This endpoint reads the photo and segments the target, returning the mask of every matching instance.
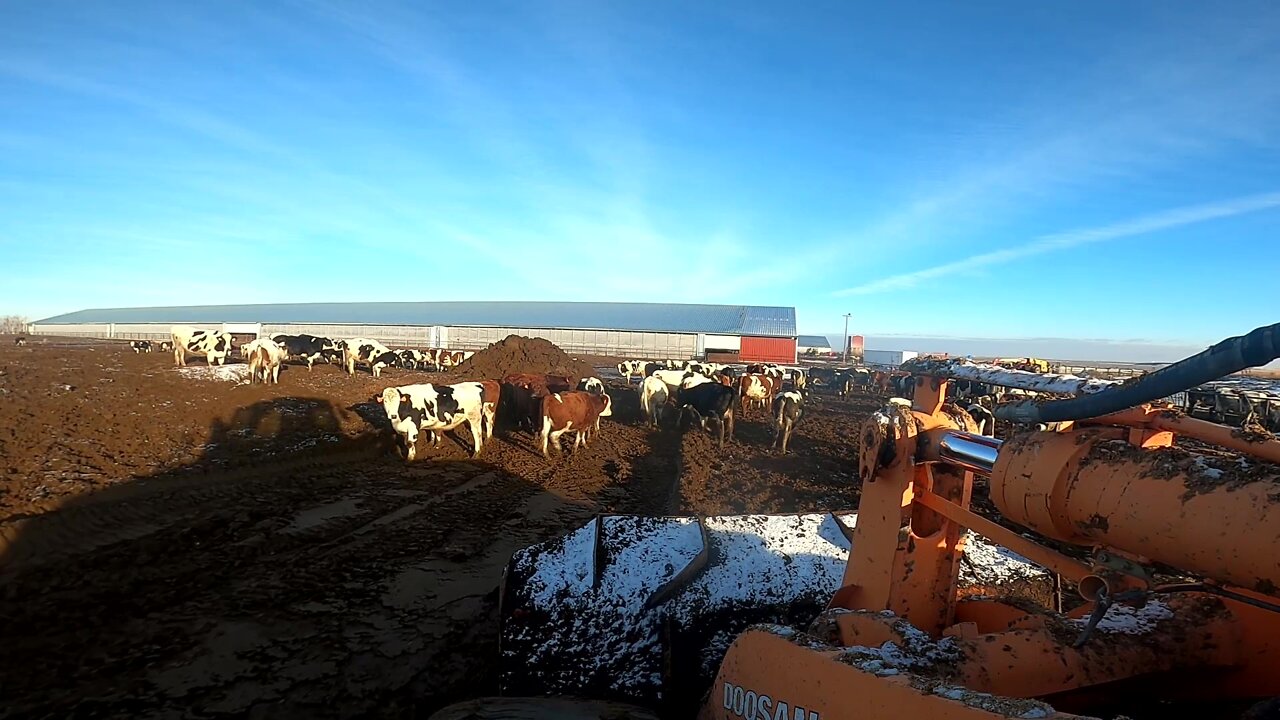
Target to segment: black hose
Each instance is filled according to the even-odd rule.
[[[1256,329],[1246,335],[1227,339],[1199,353],[1112,389],[1068,399],[1044,402],[1026,401],[997,407],[996,418],[1021,423],[1043,423],[1085,419],[1106,415],[1171,395],[1249,368],[1265,365],[1280,357],[1280,323]]]

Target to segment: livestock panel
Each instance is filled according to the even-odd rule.
[[[175,323],[113,323],[111,327],[111,333],[110,337],[125,340],[146,340],[159,341],[171,339],[171,329]]]
[[[30,328],[31,334],[74,337],[99,338],[107,339],[112,337],[112,328],[110,323],[87,323],[83,324],[33,324]]]
[[[746,362],[769,362],[795,364],[796,360],[796,338],[755,337],[743,337],[741,342],[740,359]]]
[[[261,327],[261,335],[268,337],[278,334],[308,334],[337,340],[359,338],[365,338],[379,341],[388,346],[430,347],[432,326],[388,325],[365,325],[286,323],[277,324],[263,323]]]

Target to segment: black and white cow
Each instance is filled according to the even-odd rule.
[[[168,340],[159,342],[159,350],[162,352],[172,352],[174,346],[172,340]]]
[[[677,404],[685,415],[691,414],[696,416],[703,428],[707,428],[709,422],[717,435],[719,448],[723,449],[726,430],[731,437],[734,432],[734,411],[737,394],[733,388],[715,382],[708,382],[689,387],[679,387],[675,395]]]
[[[775,436],[773,447],[785,456],[791,435],[803,414],[805,399],[805,393],[801,390],[783,392],[774,399],[774,430]]]
[[[23,347],[27,345],[27,340],[25,336],[20,336],[15,339],[15,345],[19,347]]]
[[[626,381],[629,385],[632,375],[641,374],[642,378],[646,376],[643,372],[647,362],[643,360],[628,360],[620,362],[617,366],[618,374],[624,377]]]
[[[228,332],[219,330],[204,330],[179,325],[171,328],[175,366],[185,366],[187,355],[206,356],[209,365],[225,365],[227,358],[231,355],[233,343],[232,335]]]
[[[412,461],[416,455],[416,442],[420,430],[431,431],[433,446],[438,444],[442,433],[466,423],[471,431],[473,442],[473,456],[478,456],[482,448],[485,432],[482,424],[486,415],[484,385],[478,381],[448,385],[419,384],[385,388],[379,398],[393,428],[407,445],[406,459]],[[490,417],[489,427],[493,425]]]
[[[382,369],[386,367],[399,365],[399,358],[397,354],[376,340],[357,338],[345,342],[343,349],[343,361],[347,374],[354,375],[357,362],[363,363],[369,366],[373,377],[379,377]]]
[[[151,353],[153,349],[152,344],[149,340],[134,340],[129,343],[135,354],[146,353]]]
[[[604,394],[605,390],[605,386],[599,378],[593,377],[589,377],[580,379],[575,390],[586,392],[597,395]]]
[[[276,334],[270,338],[284,349],[288,358],[301,360],[305,362],[309,371],[313,368],[315,361],[323,359],[327,360],[340,355],[340,351],[334,341],[328,338],[320,337],[307,334],[292,335],[284,334]]]
[[[418,350],[410,348],[398,351],[398,355],[401,367],[407,369],[413,370],[424,369],[428,367],[429,361],[426,354]]]

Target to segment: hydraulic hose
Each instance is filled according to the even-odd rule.
[[[995,408],[996,418],[1021,423],[1043,423],[1086,419],[1110,414],[1183,391],[1242,370],[1267,364],[1280,357],[1280,323],[1255,329],[1246,335],[1226,339],[1199,353],[1112,389],[1068,399],[1042,402],[1024,401]]]

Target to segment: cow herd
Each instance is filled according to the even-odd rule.
[[[731,366],[693,361],[675,361],[659,362],[631,360],[620,363],[616,368],[629,385],[632,375],[642,375],[638,389],[640,405],[646,421],[652,427],[660,427],[666,417],[674,417],[680,424],[691,419],[713,434],[719,447],[723,449],[726,436],[733,437],[736,416],[756,407],[771,414],[775,448],[785,454],[791,433],[800,419],[807,396],[807,376],[802,368],[786,368],[773,364],[747,365],[741,375]]]
[[[575,449],[588,444],[600,430],[600,418],[612,415],[612,401],[599,377],[575,378],[550,374],[514,373],[500,379],[448,384],[419,383],[385,388],[371,400],[381,407],[404,449],[404,457],[413,461],[419,436],[429,431],[431,444],[438,444],[444,432],[465,426],[471,435],[471,454],[479,455],[487,439],[492,438],[500,409],[513,427],[531,433],[545,458],[561,451],[561,438],[570,434]],[[794,431],[803,416],[807,398],[808,377],[803,369],[764,363],[737,367],[698,361],[657,362],[633,360],[618,364],[618,371],[629,387],[633,376],[642,376],[636,389],[645,421],[652,427],[697,425],[711,434],[721,449],[734,434],[736,417],[752,412],[767,414],[774,433],[773,449],[785,454]],[[394,349],[368,337],[337,340],[318,336],[279,334],[241,344],[238,352],[250,368],[250,382],[278,383],[280,366],[290,360],[302,362],[310,371],[316,362],[339,363],[349,375],[364,365],[375,378],[387,367],[421,370],[445,370],[456,366],[473,353],[433,349]],[[210,366],[224,365],[235,350],[231,333],[176,325],[171,330],[171,342],[131,341],[130,346],[137,353],[172,349],[176,365],[183,366],[189,356],[204,357]]]
[[[361,338],[338,340],[306,334],[275,334],[269,338],[260,338],[240,346],[240,355],[252,367],[251,382],[278,382],[280,365],[289,360],[304,362],[310,372],[317,361],[340,364],[348,374],[354,374],[359,365],[366,365],[375,378],[387,367],[398,367],[414,370],[448,370],[475,353],[437,349],[408,349],[392,350],[376,340]],[[206,330],[174,325],[171,329],[171,341],[158,343],[161,351],[173,350],[175,366],[185,366],[188,356],[205,358],[210,366],[224,365],[233,352],[234,342],[231,333],[219,330]],[[134,340],[129,343],[135,353],[152,352],[155,344],[148,340]]]

